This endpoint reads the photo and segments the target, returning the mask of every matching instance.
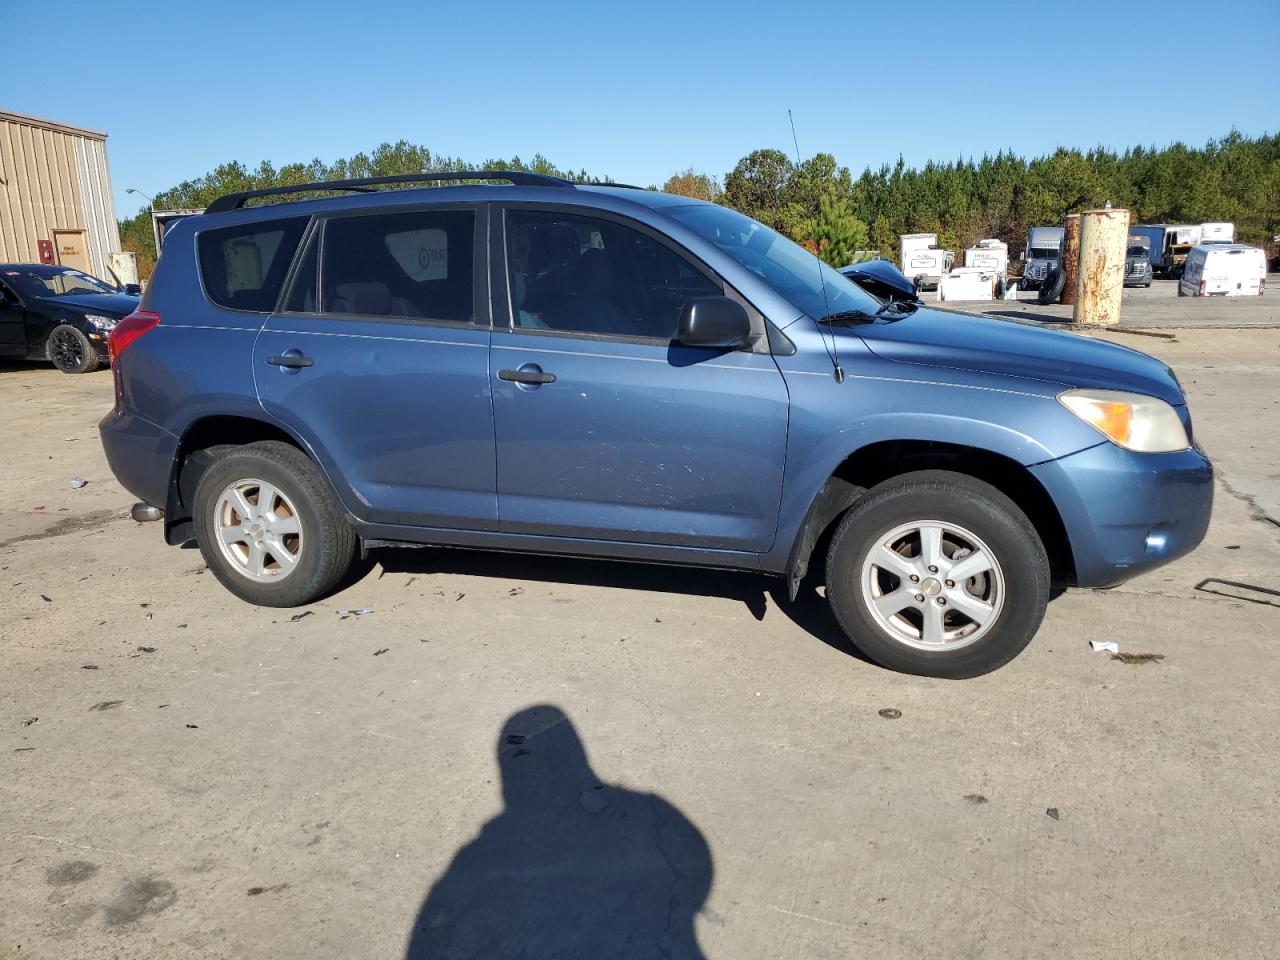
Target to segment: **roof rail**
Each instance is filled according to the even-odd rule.
[[[603,181],[586,184],[582,186],[590,186],[605,187],[646,191],[648,188],[632,184],[610,181]]]
[[[576,184],[561,178],[528,172],[500,171],[458,171],[396,175],[279,186],[226,194],[217,198],[206,208],[205,213],[212,214],[240,209],[252,198],[312,192],[372,192],[379,185],[426,182],[476,180],[504,180],[519,186],[537,186],[573,188]]]

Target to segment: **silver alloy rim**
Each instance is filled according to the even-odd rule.
[[[862,562],[860,580],[863,599],[873,619],[890,638],[913,648],[936,652],[956,650],[975,643],[997,623],[1005,600],[1005,584],[1000,564],[994,552],[976,535],[962,526],[939,520],[917,520],[897,526],[875,541]]]
[[[267,482],[252,478],[238,480],[228,484],[216,501],[214,509],[214,527],[221,553],[234,570],[252,581],[263,583],[283,580],[294,572],[302,555],[304,536],[298,512],[289,498],[277,488]]]

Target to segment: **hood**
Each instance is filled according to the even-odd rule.
[[[915,283],[909,279],[891,262],[883,259],[878,259],[850,265],[839,270],[843,275],[881,299],[893,298],[914,301],[919,299]]]
[[[87,294],[33,298],[43,306],[66,308],[83,313],[92,313],[121,318],[135,311],[140,301],[139,297],[120,293],[118,294]]]
[[[904,318],[852,328],[872,352],[886,359],[1041,381],[1062,388],[1083,387],[1129,391],[1154,396],[1177,406],[1186,402],[1171,369],[1161,361],[1133,349],[1071,333],[1046,329],[1030,323],[924,308]]]

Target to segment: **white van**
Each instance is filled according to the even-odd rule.
[[[1212,243],[1193,247],[1188,253],[1178,290],[1179,296],[1247,296],[1262,295],[1264,291],[1266,267],[1264,252],[1259,248],[1240,244]]]

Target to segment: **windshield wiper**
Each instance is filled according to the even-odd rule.
[[[828,324],[851,323],[865,323],[874,322],[878,315],[859,310],[848,310],[829,314],[819,319],[819,323]]]
[[[890,300],[883,304],[873,314],[862,310],[850,310],[833,313],[823,317],[818,322],[826,324],[857,323],[871,323],[879,319],[895,319],[911,314],[918,308],[920,304]]]

